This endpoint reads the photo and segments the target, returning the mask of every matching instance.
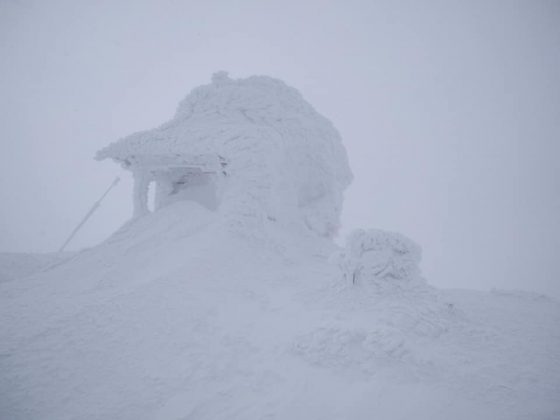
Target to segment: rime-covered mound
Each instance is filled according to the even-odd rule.
[[[173,119],[156,129],[134,134],[108,146],[97,154],[98,159],[111,158],[121,162],[128,162],[131,156],[184,156],[216,154],[227,161],[227,180],[220,192],[221,210],[235,224],[260,224],[272,221],[287,225],[302,223],[324,236],[332,236],[338,228],[342,202],[342,192],[350,183],[352,177],[339,133],[328,120],[316,112],[302,97],[298,91],[275,79],[263,76],[255,76],[244,79],[230,79],[224,72],[214,75],[212,83],[196,88],[181,102]]]
[[[350,279],[355,284],[361,284],[372,285],[381,291],[386,291],[390,289],[404,289],[411,286],[415,287],[425,283],[420,276],[419,264],[421,260],[421,248],[411,240],[400,234],[386,231],[373,229],[367,230],[360,229],[351,233],[346,240],[346,246],[343,251],[335,253],[332,258],[339,266],[345,279]]]

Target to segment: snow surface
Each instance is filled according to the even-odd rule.
[[[0,283],[18,279],[31,275],[44,269],[46,269],[55,264],[61,263],[70,257],[72,253],[65,252],[67,253],[50,253],[42,254],[20,253],[0,253]]]
[[[101,245],[74,255],[69,261],[36,275],[0,285],[0,419],[359,419],[554,419],[560,416],[560,304],[543,296],[508,292],[439,291],[421,283],[382,292],[365,281],[353,285],[331,261],[331,255],[340,251],[331,242],[303,231],[288,232],[271,222],[266,239],[237,235],[228,230],[221,216],[191,202],[177,202],[145,217],[132,220]]]

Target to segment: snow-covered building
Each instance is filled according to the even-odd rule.
[[[330,121],[319,114],[302,97],[298,91],[279,80],[263,76],[255,76],[243,79],[230,79],[225,71],[213,75],[212,83],[195,88],[179,105],[175,115],[170,121],[154,129],[133,134],[109,145],[97,153],[96,159],[112,158],[131,171],[134,177],[134,212],[137,217],[148,211],[148,185],[155,182],[155,210],[179,199],[194,200],[208,208],[222,212],[234,225],[261,224],[267,221],[288,224],[304,224],[321,235],[330,236],[337,231],[342,203],[342,195],[352,178],[345,151],[339,134]]]

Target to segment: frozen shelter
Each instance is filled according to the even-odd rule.
[[[332,236],[338,229],[344,189],[348,186],[352,178],[345,151],[339,134],[330,121],[319,114],[304,100],[299,92],[279,80],[263,76],[254,76],[243,79],[230,79],[225,71],[214,74],[211,83],[195,88],[179,105],[175,115],[170,121],[154,129],[133,134],[109,145],[97,153],[97,160],[111,158],[130,170],[134,177],[134,212],[137,217],[148,211],[147,194],[149,183],[155,182],[155,210],[179,199],[194,200],[209,209],[221,211],[234,226],[259,225],[269,222],[304,225],[323,236]]]

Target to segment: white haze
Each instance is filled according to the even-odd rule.
[[[99,243],[131,215],[131,187],[129,178],[110,162],[94,162],[93,153],[110,142],[132,132],[153,127],[172,117],[177,103],[195,86],[208,82],[213,71],[228,70],[234,78],[263,73],[274,76],[299,89],[307,100],[332,121],[341,133],[355,178],[346,195],[343,219],[345,231],[360,226],[400,231],[424,247],[423,271],[430,283],[444,287],[479,288],[520,288],[560,295],[560,268],[555,259],[560,247],[560,7],[558,2],[444,2],[310,1],[155,1],[151,2],[1,1],[0,6],[0,251],[37,252],[55,251],[116,175],[124,179],[73,242],[74,249]]]

